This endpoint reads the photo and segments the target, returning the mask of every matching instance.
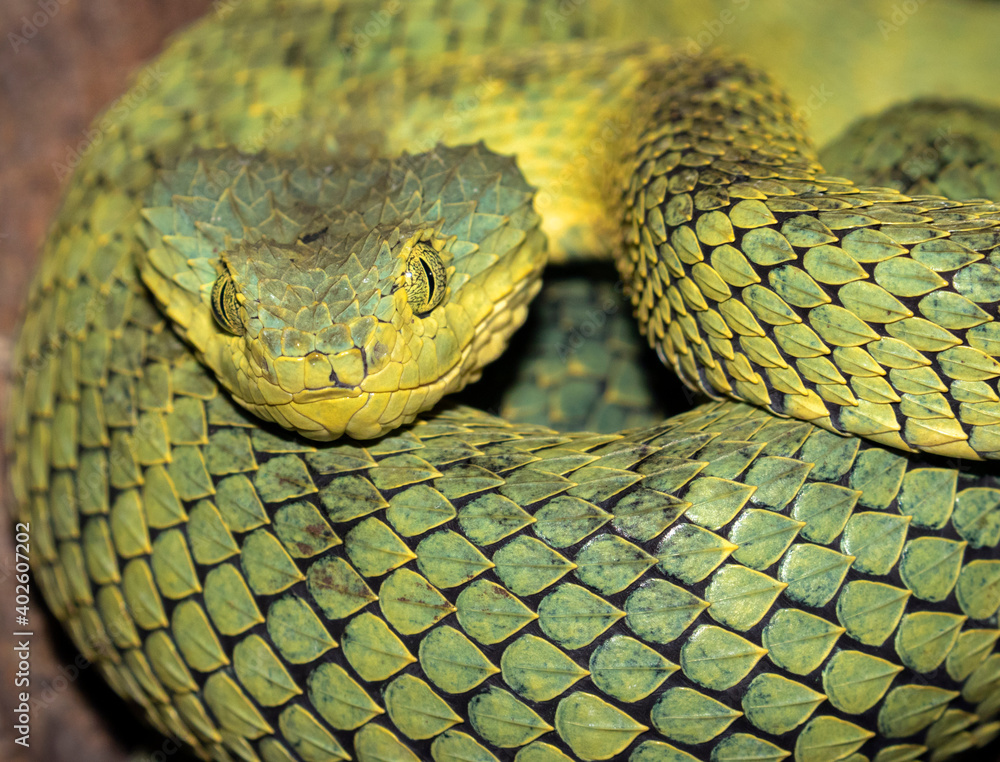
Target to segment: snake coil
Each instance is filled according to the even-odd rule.
[[[263,0],[199,24],[176,39],[158,62],[165,75],[80,163],[48,239],[21,333],[9,440],[20,519],[31,526],[36,579],[80,650],[152,724],[208,760],[670,760],[936,760],[988,742],[999,732],[1000,479],[983,463],[1000,454],[1000,206],[860,185],[823,171],[787,98],[753,66],[718,56],[678,56],[661,43],[595,40],[596,11],[577,26],[537,23],[546,3],[463,27],[422,50],[428,24],[449,24],[445,3],[408,3],[388,33],[346,56],[344,42],[376,4]],[[478,377],[524,319],[548,255],[567,261],[612,251],[646,340],[688,384],[719,400],[645,427],[569,433],[454,406],[425,411]],[[612,372],[603,400],[617,404],[636,391],[629,370],[585,349],[563,366]],[[559,393],[579,402],[581,385],[566,382]]]

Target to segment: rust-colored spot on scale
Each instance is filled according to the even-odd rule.
[[[325,536],[326,530],[326,526],[322,524],[310,524],[304,528],[306,533],[313,537],[318,538]]]

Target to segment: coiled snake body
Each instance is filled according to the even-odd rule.
[[[956,466],[1000,453],[999,207],[868,187],[823,174],[786,99],[752,66],[722,58],[677,56],[659,43],[592,42],[587,29],[538,24],[542,3],[464,29],[491,5],[407,3],[387,32],[347,51],[341,44],[376,5],[269,2],[231,8],[184,34],[153,66],[156,82],[81,161],[49,239],[18,347],[20,374],[10,429],[20,519],[31,526],[38,583],[82,651],[161,730],[215,760],[743,760],[936,759],[989,741],[998,732],[1000,482],[985,465]],[[691,385],[722,399],[650,427],[610,433],[563,433],[457,406],[417,417],[499,355],[537,289],[548,253],[565,260],[613,252],[648,343]]]

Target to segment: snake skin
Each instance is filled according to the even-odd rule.
[[[100,147],[83,159],[49,240],[18,348],[21,373],[9,429],[21,519],[31,523],[36,579],[85,656],[161,730],[214,760],[665,760],[935,760],[988,742],[999,733],[1000,482],[989,465],[943,460],[997,455],[996,230],[1000,215],[993,204],[918,200],[822,174],[784,97],[749,66],[713,60],[665,70],[656,45],[539,47],[501,71],[508,93],[478,92],[477,107],[433,130],[442,102],[470,94],[498,61],[476,51],[593,34],[601,16],[584,14],[591,28],[551,27],[461,4],[480,26],[454,13],[409,11],[401,35],[425,39],[431,27],[441,51],[411,43],[412,52],[469,55],[469,67],[426,100],[401,95],[441,79],[446,64],[414,65],[407,39],[382,36],[359,56],[345,56],[329,35],[370,17],[371,3],[327,9],[261,2],[201,26],[177,40],[131,114],[110,124]],[[250,417],[194,358],[137,276],[135,227],[148,242],[188,247],[177,219],[154,214],[146,190],[187,146],[288,150],[298,142],[336,152],[332,136],[354,135],[388,100],[410,115],[365,146],[394,153],[432,137],[454,145],[484,135],[490,148],[514,154],[529,183],[540,186],[541,225],[557,258],[587,254],[626,220],[620,263],[647,336],[690,383],[813,420],[793,421],[738,402],[713,402],[650,427],[611,433],[563,433],[461,407],[446,408],[376,442],[317,444]],[[652,81],[670,97],[612,137],[633,148],[631,185],[615,163],[602,177],[556,174],[624,102]],[[534,126],[574,113],[598,115],[574,124],[576,143],[540,129],[512,136],[506,127],[522,117]],[[222,43],[245,54],[209,70],[200,61]],[[563,77],[565,100],[549,98],[540,71]],[[611,181],[629,189],[614,203],[600,197]],[[438,37],[441,19],[454,19],[454,34]],[[237,183],[215,190],[240,197]]]

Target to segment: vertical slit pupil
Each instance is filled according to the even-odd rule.
[[[431,270],[427,263],[423,257],[419,257],[419,261],[427,279],[428,285],[428,295],[427,300],[428,304],[433,302],[435,287],[435,281]]]

